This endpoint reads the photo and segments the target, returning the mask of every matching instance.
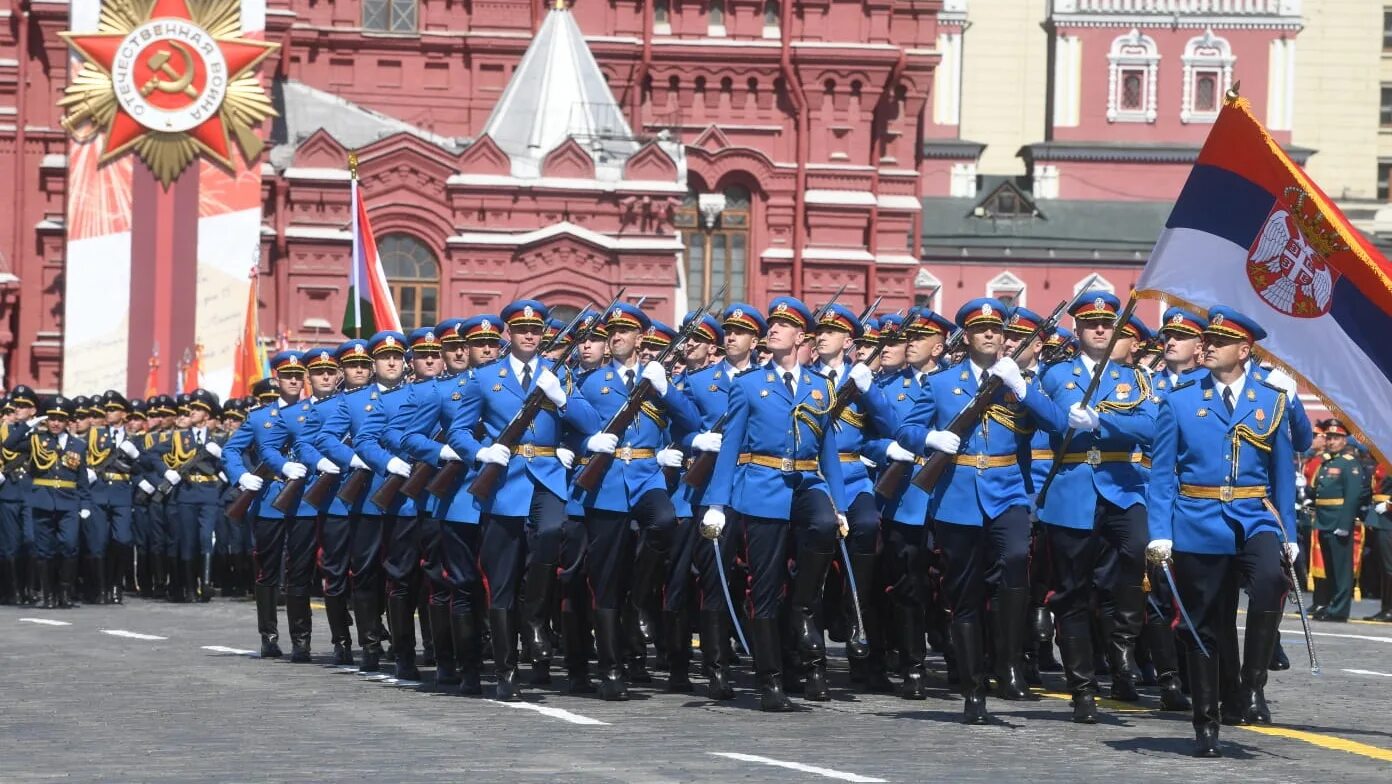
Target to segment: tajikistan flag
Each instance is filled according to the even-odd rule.
[[[357,177],[351,179],[352,239],[352,263],[349,292],[341,331],[348,337],[367,337],[381,330],[401,331],[401,323],[380,259],[366,209],[361,199]]]
[[[1392,267],[1264,130],[1245,99],[1230,97],[1217,118],[1137,285],[1141,293],[1202,310],[1224,303],[1254,318],[1270,335],[1257,347],[1275,363],[1289,368],[1353,429],[1383,459],[1392,454],[1392,278]]]

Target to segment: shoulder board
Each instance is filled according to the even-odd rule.
[[[1188,380],[1181,379],[1171,389],[1172,392],[1181,390],[1192,386],[1196,383],[1197,379],[1186,379]]]
[[[1279,394],[1284,394],[1285,390],[1278,387],[1263,379],[1253,377],[1257,381],[1259,386],[1265,387]]]
[[[759,369],[759,366],[753,365],[751,364],[750,366],[738,372],[735,377],[741,377],[746,375]]]
[[[1188,375],[1197,373],[1206,369],[1201,366],[1197,366],[1183,371],[1181,375]]]

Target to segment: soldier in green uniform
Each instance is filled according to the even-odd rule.
[[[1348,430],[1339,419],[1331,419],[1326,424],[1325,436],[1329,458],[1323,462],[1307,490],[1314,506],[1314,520],[1329,588],[1329,605],[1316,609],[1314,619],[1336,622],[1347,622],[1350,610],[1353,586],[1353,535],[1356,516],[1361,503],[1365,484],[1363,466],[1348,445]]]

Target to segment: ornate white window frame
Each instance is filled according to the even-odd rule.
[[[1027,286],[1024,281],[1006,269],[987,282],[985,296],[999,299],[998,292],[1013,295],[1014,304],[1027,307]]]
[[[920,266],[916,274],[914,282],[914,289],[915,301],[920,296],[925,298],[927,307],[934,312],[939,312],[942,293],[942,282],[925,267]]]
[[[1204,35],[1193,38],[1187,42],[1183,56],[1183,84],[1182,107],[1180,116],[1182,123],[1211,123],[1216,120],[1226,92],[1231,87],[1235,58],[1228,40],[1214,34],[1212,28],[1206,28]],[[1201,111],[1194,108],[1197,79],[1204,71],[1217,74],[1214,109]]]
[[[1093,272],[1074,285],[1073,293],[1075,297],[1082,292],[1092,290],[1102,290],[1111,293],[1115,293],[1115,287],[1109,280],[1099,273]]]
[[[1161,58],[1155,40],[1141,33],[1137,28],[1132,28],[1128,34],[1115,38],[1108,53],[1109,65],[1109,80],[1107,117],[1109,122],[1127,122],[1154,123],[1157,118],[1157,87],[1159,62]],[[1143,71],[1143,84],[1142,109],[1122,109],[1123,72],[1138,69]]]

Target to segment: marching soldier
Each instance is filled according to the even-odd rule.
[[[99,603],[123,603],[124,578],[131,562],[133,489],[132,478],[140,452],[127,434],[125,423],[127,415],[131,412],[130,403],[118,392],[111,390],[102,397],[105,423],[88,431],[87,447],[91,476],[95,519],[109,538],[105,564],[94,565],[94,570],[104,572],[96,584],[105,587],[98,599]]]
[[[728,418],[712,478],[703,500],[709,505],[701,520],[706,537],[718,537],[725,524],[727,506],[739,514],[744,525],[752,578],[752,616],[750,621],[761,711],[792,711],[782,685],[782,649],[778,627],[780,600],[788,582],[787,563],[789,538],[794,541],[797,565],[789,606],[801,662],[805,699],[819,701],[829,700],[825,677],[825,643],[815,615],[839,531],[845,526],[846,487],[828,413],[836,395],[830,381],[797,363],[805,332],[813,327],[811,311],[796,298],[778,297],[770,304],[766,342],[771,355],[769,362],[737,376],[731,386]]]
[[[1281,426],[1289,405],[1282,390],[1250,378],[1244,369],[1254,344],[1266,335],[1254,320],[1226,306],[1212,307],[1204,333],[1208,346],[1204,365],[1210,372],[1187,380],[1159,400],[1147,508],[1151,540],[1146,553],[1153,563],[1172,561],[1179,601],[1183,600],[1195,627],[1185,633],[1198,757],[1219,757],[1219,706],[1220,636],[1236,624],[1236,591],[1241,586],[1250,598],[1241,678],[1250,720],[1270,720],[1263,693],[1267,668],[1279,630],[1286,583],[1281,561],[1295,558],[1294,483],[1289,428]]]
[[[1392,622],[1392,520],[1389,516],[1389,502],[1392,498],[1392,479],[1385,465],[1379,465],[1375,472],[1372,485],[1371,512],[1365,522],[1367,529],[1375,532],[1376,552],[1380,560],[1382,569],[1381,602],[1379,611],[1363,618],[1370,621]]]
[[[142,453],[138,465],[141,478],[135,483],[148,502],[151,557],[154,591],[161,592],[170,601],[177,601],[177,575],[178,530],[177,507],[173,501],[156,492],[167,467],[161,456],[168,450],[175,413],[173,399],[167,395],[158,395],[150,400],[147,414],[148,424],[143,442],[137,445]]]
[[[1339,419],[1327,420],[1325,431],[1326,448],[1329,456],[1321,465],[1307,491],[1314,504],[1315,524],[1329,587],[1328,605],[1317,609],[1313,617],[1318,620],[1344,622],[1348,620],[1353,592],[1353,537],[1364,486],[1364,469],[1348,442],[1349,431]]]
[[[26,525],[26,506],[30,493],[30,475],[26,450],[10,446],[10,434],[30,429],[29,420],[34,419],[38,403],[37,395],[29,387],[21,385],[12,390],[5,403],[6,414],[4,422],[0,424],[0,440],[5,446],[0,453],[0,581],[0,594],[17,604],[32,604],[35,591],[30,591],[30,582],[38,582],[32,540],[32,527]]]
[[[212,600],[211,568],[213,534],[219,518],[223,514],[220,470],[221,444],[217,435],[209,426],[218,409],[218,403],[211,393],[199,388],[189,396],[184,417],[185,425],[172,433],[168,441],[153,448],[165,467],[162,475],[170,490],[176,530],[177,555],[182,592],[175,600],[208,602]]]
[[[226,513],[220,516],[216,536],[216,546],[223,559],[222,581],[220,585],[222,595],[227,598],[247,596],[254,584],[254,571],[251,566],[249,524],[243,519],[233,519]],[[222,413],[224,448],[245,422],[248,413],[245,399],[230,399],[223,407]],[[224,504],[229,504],[237,497],[238,489],[230,483],[224,489]]]

